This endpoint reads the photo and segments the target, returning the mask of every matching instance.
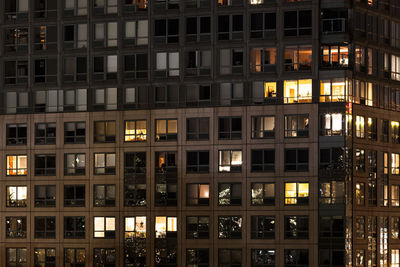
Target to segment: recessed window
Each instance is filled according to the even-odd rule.
[[[211,72],[211,67],[212,55],[210,50],[197,50],[193,51],[190,51],[186,52],[185,57],[185,76],[209,76]]]
[[[296,115],[285,115],[285,137],[308,137],[309,133],[309,115],[307,114],[298,114]]]
[[[132,265],[142,266],[146,265],[146,220],[146,216],[135,216],[133,217],[125,217],[124,232],[124,261],[126,265],[134,264]]]
[[[273,183],[252,183],[251,186],[251,205],[275,205],[275,184]]]
[[[221,139],[229,139],[231,140],[236,139],[241,139],[242,135],[242,121],[241,117],[224,117],[218,119],[218,138]]]
[[[17,248],[7,248],[6,251],[6,261],[7,267],[15,266],[16,267],[25,267],[27,264],[27,256],[28,256],[26,248],[19,247]]]
[[[116,198],[116,186],[114,185],[100,185],[96,184],[98,185],[94,185],[94,206],[97,207],[113,207],[115,206]]]
[[[64,262],[65,266],[69,266],[67,265],[74,266],[85,266],[86,262],[86,253],[84,248],[67,248],[65,249],[64,250]]]
[[[179,19],[156,19],[154,22],[154,42],[160,44],[165,44],[178,43],[179,39]]]
[[[4,84],[27,84],[28,80],[28,76],[30,68],[28,66],[28,62],[24,60],[19,60],[15,61],[6,61],[4,64]],[[25,92],[24,95],[19,97],[18,102],[20,105],[18,106],[27,106],[28,100],[28,96]],[[13,91],[13,95],[8,94],[8,99],[17,102],[16,95],[17,93]],[[10,106],[8,113],[16,113]],[[12,106],[16,107],[16,103]]]
[[[289,46],[285,47],[285,61],[284,65],[286,71],[311,71],[312,61],[312,46]]]
[[[367,137],[369,140],[376,141],[377,139],[377,119],[375,118],[368,117],[367,122]]]
[[[37,123],[35,126],[35,144],[38,145],[51,144],[55,144],[56,142],[56,123]]]
[[[219,267],[226,266],[242,266],[242,249],[218,249],[218,265]]]
[[[284,97],[285,103],[311,103],[312,101],[312,80],[310,79],[306,79],[304,80],[299,80],[291,81],[285,80],[284,83]]]
[[[356,127],[356,137],[359,138],[365,138],[365,118],[362,116],[358,116],[357,114],[356,119],[356,123],[355,121]],[[393,124],[392,122],[392,126],[393,128]]]
[[[148,54],[136,53],[138,54],[128,55],[124,56],[124,80],[146,79],[148,76]]]
[[[55,207],[56,205],[56,193],[57,195],[56,186],[54,185],[35,185],[35,207]]]
[[[34,265],[37,266],[55,266],[56,262],[56,249],[54,248],[35,248],[34,251]]]
[[[251,266],[258,267],[271,267],[275,266],[275,253],[276,253],[274,249],[251,249]],[[250,0],[253,1],[261,1],[259,0]]]
[[[56,236],[56,217],[35,217],[34,220],[34,238],[43,238],[50,239],[48,238],[54,239]]]
[[[312,33],[312,11],[310,10],[300,10],[296,11],[288,11],[284,12],[284,35],[287,36],[298,36],[311,35]]]
[[[209,151],[187,151],[186,170],[187,173],[208,173],[209,171]]]
[[[127,142],[133,142],[146,141],[147,137],[147,130],[146,126],[147,122],[146,120],[135,120],[131,121],[125,121],[125,134],[124,141]]]
[[[239,40],[243,39],[243,15],[239,15],[235,14],[236,15],[219,15],[218,18],[218,26],[217,31],[218,35],[218,40]],[[237,0],[233,0],[231,1],[235,1]]]
[[[125,23],[124,40],[124,45],[128,46],[141,45],[147,45],[148,43],[148,20],[137,20],[133,21],[126,21]],[[146,2],[146,0],[144,1],[137,1],[138,2]],[[132,1],[137,2],[135,1],[137,0],[129,0],[132,2]]]
[[[64,44],[64,49],[77,49],[86,48],[87,46],[88,35],[87,24],[74,24],[64,25],[64,33],[63,37],[64,39],[63,46]]]
[[[77,216],[67,216],[69,217],[64,217],[64,238],[67,239],[84,239],[85,237],[85,217]]]
[[[298,148],[300,149],[285,149],[285,171],[308,171],[309,163],[309,150],[307,149],[302,149]]]
[[[307,216],[284,216],[284,233],[285,239],[307,239],[309,236],[309,217]]]
[[[105,56],[97,56],[93,57],[93,79],[97,81],[111,80],[115,80],[117,79],[118,59],[117,55],[109,55]]]
[[[180,71],[179,70],[179,52],[157,52],[156,55],[156,63],[155,76],[158,77],[174,77],[179,76]]]
[[[186,249],[186,266],[209,266],[210,259],[209,258],[209,249],[207,248],[198,248],[194,249],[188,248],[190,249]]]
[[[98,88],[94,90],[95,94],[94,99],[94,109],[97,110],[116,110],[117,108],[117,92],[118,92],[117,88]]]
[[[115,238],[115,217],[94,217],[94,238]]]
[[[274,72],[276,69],[276,48],[253,48],[250,52],[250,71],[254,73],[270,72]]]
[[[355,170],[358,172],[365,172],[366,168],[365,159],[365,150],[363,149],[356,148],[355,151]],[[392,153],[392,174],[394,174],[399,173],[398,168],[393,169],[393,163],[396,163],[396,160],[393,161],[393,155],[397,155]],[[393,173],[393,170],[395,170],[395,173]]]
[[[345,191],[344,186],[344,182],[340,181],[330,181],[328,182],[321,182],[320,187],[320,203],[323,204],[340,204],[344,203]]]
[[[168,236],[172,236],[176,237],[177,231],[177,226],[178,220],[177,222],[177,217],[156,216],[155,219],[155,238],[158,239],[162,239],[170,237]]]
[[[357,182],[355,188],[355,199],[356,205],[358,205],[363,206],[365,203],[365,183],[361,183]]]
[[[330,80],[321,80],[320,87],[320,102],[341,102],[345,100],[346,84],[344,79],[334,79]]]
[[[209,204],[210,194],[210,188],[209,184],[187,184],[186,193],[187,205],[190,206],[208,206]]]
[[[87,0],[64,0],[64,16],[78,16],[87,15]]]
[[[240,216],[219,216],[218,219],[218,238],[221,239],[241,239],[242,237],[242,217]]]
[[[94,142],[97,143],[115,143],[116,133],[116,126],[115,121],[95,121],[94,124]]]
[[[309,266],[309,254],[308,249],[284,249],[284,267],[303,266]]]
[[[27,236],[27,224],[26,217],[7,217],[5,218],[6,224],[6,238],[26,238]]]
[[[339,68],[337,69],[349,67],[348,66],[349,62],[349,49],[348,45],[344,45],[342,44],[340,45],[323,45],[321,51],[322,49],[322,67],[327,68]],[[335,21],[335,19],[326,19],[324,20],[323,21],[323,27],[324,27],[323,31],[328,29],[325,28],[326,24],[330,23]],[[343,24],[344,20],[342,20],[342,23],[336,24],[335,22],[335,26],[339,28],[341,28]]]
[[[223,206],[240,206],[242,203],[242,184],[240,183],[219,183],[218,186],[218,205]]]
[[[275,150],[273,149],[263,149],[261,150],[251,150],[251,171],[254,172],[265,172],[274,171],[275,169]]]
[[[64,154],[64,175],[85,175],[86,155],[84,154]]]
[[[49,176],[56,175],[56,155],[35,155],[35,175],[38,176]]]
[[[27,113],[28,111],[29,102],[28,93],[26,92],[10,92],[10,91],[6,93],[6,113],[9,114],[14,114]]]
[[[86,81],[87,77],[87,58],[86,56],[80,57],[70,56],[68,57],[64,57],[64,65],[63,76],[63,80],[65,83],[72,82]]]
[[[7,138],[7,145],[26,145],[27,143],[27,125],[25,124],[7,124],[6,128],[7,128],[6,132]]]
[[[309,201],[309,183],[304,183],[288,182],[286,183],[285,184],[285,205],[308,205]]]
[[[64,207],[84,207],[85,205],[85,185],[64,185]]]
[[[95,153],[94,155],[95,163],[94,170],[94,174],[115,174],[116,164],[115,153]]]
[[[210,41],[211,37],[211,17],[199,16],[197,17],[187,17],[186,20],[186,30],[185,41],[188,42],[201,42]],[[198,1],[193,1],[196,2],[206,2],[211,3],[207,0],[202,0]],[[190,2],[186,2],[186,4],[190,4]]]
[[[116,260],[116,250],[112,248],[95,248],[94,251],[94,258],[93,262],[94,266],[115,266]]]
[[[253,39],[265,39],[276,38],[276,13],[252,13],[250,16],[250,38]],[[251,5],[261,4],[264,3],[264,0],[249,0]]]
[[[7,170],[6,174],[11,176],[20,175],[27,175],[27,156],[25,155],[8,155],[7,158]]]
[[[209,118],[188,118],[186,122],[186,131],[187,131],[186,135],[186,139],[189,141],[193,141],[208,140],[209,138]]]
[[[7,207],[26,207],[27,205],[27,186],[7,186],[6,190],[7,196],[6,208]]]
[[[118,23],[116,22],[108,22],[106,23],[95,23],[94,26],[94,47],[116,47],[117,45],[117,31]]]
[[[273,116],[256,116],[252,117],[251,122],[252,138],[255,139],[274,138],[275,136],[275,117]]]
[[[133,206],[145,206],[146,204],[146,152],[126,152],[124,156],[125,157],[124,162],[124,205],[128,207]]]
[[[241,48],[236,48],[232,49],[220,49],[219,58],[219,74],[223,75],[232,74],[239,74],[243,73],[243,49]]]
[[[178,129],[177,120],[175,119],[160,119],[156,120],[156,141],[176,141],[177,139]]]
[[[219,161],[218,168],[219,172],[241,172],[242,170],[242,151],[240,150],[220,150],[219,153]]]
[[[178,190],[177,182],[178,184],[177,167],[177,152],[170,151],[168,152],[156,152],[155,155],[155,178],[156,182],[155,187],[155,206],[177,206]]]
[[[274,216],[251,216],[251,238],[254,239],[274,239],[275,237],[275,223],[276,221]]]
[[[209,239],[210,227],[210,218],[207,216],[189,216],[187,217],[186,218],[186,239]]]
[[[64,125],[64,143],[67,144],[79,144],[85,143],[86,127],[86,123],[84,122],[66,122]]]
[[[325,113],[327,114],[322,114],[320,118],[320,135],[323,136],[341,136],[344,134],[343,119],[344,118],[343,114],[339,113]]]

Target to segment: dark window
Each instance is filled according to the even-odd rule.
[[[38,145],[51,144],[55,144],[56,142],[56,123],[37,123],[35,126],[35,144]]]
[[[125,156],[124,165],[124,206],[145,206],[146,204],[146,152],[126,152],[124,158]]]
[[[191,84],[187,86],[185,86],[186,100],[186,106],[191,106],[195,107],[200,106],[207,106],[211,104],[211,85],[203,84]]]
[[[6,61],[4,64],[4,83],[7,84],[27,84],[29,71],[28,62],[23,60],[19,60],[17,61]]]
[[[115,142],[116,134],[116,128],[115,121],[97,121],[95,122],[94,123],[94,142],[97,143],[113,143]]]
[[[311,35],[312,33],[312,11],[310,10],[303,10],[299,11],[288,11],[284,12],[284,35],[287,36],[296,36]]]
[[[210,225],[210,218],[207,216],[190,216],[186,217],[186,238],[189,239],[209,239]]]
[[[346,258],[344,249],[340,250],[341,249],[320,249],[319,254],[319,265],[320,267],[341,266],[345,266],[345,260]],[[356,264],[357,267],[363,265],[360,265]]]
[[[64,175],[85,175],[85,162],[86,155],[84,154],[64,154]]]
[[[146,266],[146,256],[147,252],[146,247],[146,216],[136,216],[134,217],[124,217],[124,258],[125,266]]]
[[[188,248],[190,249],[186,249],[186,266],[206,267],[210,266],[209,263],[209,249],[207,248]]]
[[[209,171],[209,151],[187,151],[186,170],[187,173],[208,173]]]
[[[177,244],[177,217],[156,216],[155,221],[156,219],[155,244],[154,255],[156,259],[155,267],[156,266],[162,267],[167,266],[177,266],[177,255],[178,251]]]
[[[381,142],[388,142],[389,140],[389,120],[381,120]]]
[[[254,205],[275,205],[275,184],[273,183],[252,183],[251,188],[251,204]]]
[[[54,248],[35,248],[34,251],[34,266],[37,267],[41,266],[42,267],[55,267],[56,265],[56,249]]]
[[[124,78],[125,80],[146,79],[148,76],[148,55],[146,54],[135,54],[133,55],[128,55],[124,56]]]
[[[242,237],[242,217],[240,216],[219,216],[218,219],[218,238],[221,239],[241,239]]]
[[[186,134],[186,138],[188,141],[209,140],[209,118],[188,118],[186,122],[187,122],[186,128],[187,132]]]
[[[115,206],[116,198],[116,186],[114,185],[102,185],[96,184],[98,185],[94,185],[94,206],[97,207],[113,207]]]
[[[251,267],[275,267],[275,250],[271,249],[251,249]]]
[[[64,238],[67,239],[84,239],[85,237],[85,217],[73,216],[75,217],[64,217]]]
[[[37,83],[55,83],[57,80],[57,59],[55,58],[48,58],[46,59],[36,59],[34,62],[34,82]]]
[[[322,148],[320,149],[319,168],[321,170],[341,170],[345,167],[344,164],[344,149],[340,147],[335,147],[331,148]]]
[[[196,42],[209,41],[211,37],[211,18],[209,17],[190,17],[186,18],[186,33],[185,37],[186,42]],[[205,0],[200,0],[203,1]],[[210,1],[205,1],[208,2]]]
[[[367,120],[367,137],[369,140],[376,141],[377,139],[377,119],[375,118],[370,118],[370,116]]]
[[[156,185],[155,183],[155,206],[176,206],[177,204],[178,191],[177,182],[177,177],[176,152],[156,152],[155,159]]]
[[[64,185],[64,207],[84,207],[85,205],[85,185]]]
[[[365,172],[366,168],[365,159],[365,151],[364,149],[360,149],[356,148],[355,151],[355,170],[359,172]],[[397,165],[394,162],[392,165],[392,168]],[[392,172],[393,174],[393,171]]]
[[[178,43],[179,41],[179,19],[159,19],[154,21],[154,37],[155,43]]]
[[[35,175],[38,176],[49,176],[56,175],[56,156],[54,155],[35,155]]]
[[[209,204],[210,192],[210,188],[209,184],[187,184],[186,193],[186,202],[188,206],[208,206]]]
[[[285,171],[308,171],[309,157],[309,153],[308,149],[285,149]]]
[[[309,265],[309,259],[308,250],[306,249],[285,249],[284,252],[284,267],[308,267]]]
[[[241,267],[242,265],[242,249],[218,249],[218,267],[227,267],[225,266],[234,267]]]
[[[85,140],[86,126],[85,122],[66,122],[64,125],[64,143],[67,144],[72,144],[85,143]]]
[[[273,116],[258,116],[256,117],[252,117],[252,123],[251,127],[252,131],[252,138],[255,139],[274,138],[275,136],[275,117]]]
[[[6,266],[9,267],[26,267],[27,265],[27,256],[28,256],[26,248],[8,248],[6,249],[7,259]]]
[[[116,164],[115,153],[95,153],[94,156],[95,160],[94,165],[95,163],[94,170],[94,174],[98,175],[99,174],[115,174],[116,166]]]
[[[231,139],[229,140],[236,139],[241,139],[242,135],[242,122],[241,117],[229,117],[225,118],[219,118],[219,122],[218,135],[219,139]]]
[[[84,248],[65,248],[64,251],[64,266],[73,267],[84,267],[86,264],[86,253]]]
[[[323,239],[329,240],[333,239],[337,239],[344,238],[345,234],[345,222],[342,216],[328,216],[326,217],[320,217],[319,222],[319,236],[320,240]]]
[[[27,125],[25,124],[7,124],[7,145],[26,145],[27,143]]]
[[[306,115],[285,115],[285,137],[300,137],[298,138],[304,137],[308,137],[309,133],[309,118],[308,114],[304,114]]]
[[[177,121],[176,119],[160,119],[156,120],[156,141],[176,141],[177,139],[178,128]]]
[[[35,207],[55,207],[56,205],[56,194],[57,194],[55,185],[35,185]]]
[[[218,205],[225,206],[237,206],[242,204],[242,188],[241,183],[219,183],[218,186]]]
[[[112,248],[95,248],[94,251],[94,259],[93,266],[98,267],[102,266],[107,267],[114,267],[116,263],[116,250]]]
[[[252,13],[250,19],[250,38],[259,39],[264,39],[275,38],[276,36],[276,13]]]
[[[35,234],[35,238],[55,238],[56,236],[56,217],[35,217],[34,220],[35,226],[34,224]]]
[[[27,226],[26,217],[6,217],[6,238],[26,238],[27,236]]]
[[[309,235],[309,217],[307,216],[285,216],[284,219],[284,233],[285,239],[308,239]]]
[[[218,29],[217,27],[218,35],[218,40],[239,40],[243,39],[243,15],[221,15],[219,16],[218,17]]]
[[[271,149],[265,149],[263,150],[251,150],[251,171],[254,172],[263,172],[274,171],[275,169],[275,150]]]
[[[254,239],[274,239],[275,237],[275,217],[273,216],[251,216],[251,238]]]

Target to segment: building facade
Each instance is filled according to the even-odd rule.
[[[98,266],[165,266],[340,267],[400,267],[400,261],[400,51],[400,0],[41,0],[2,0],[0,8],[0,141],[0,217],[0,266],[64,266],[69,267]]]

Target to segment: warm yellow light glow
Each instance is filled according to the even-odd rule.
[[[297,204],[297,197],[296,199],[297,193],[297,188],[296,183],[285,183],[285,204],[291,205],[296,204]]]
[[[298,186],[299,190],[298,188],[298,196],[301,197],[308,197],[309,195],[309,184],[307,183],[299,183]]]

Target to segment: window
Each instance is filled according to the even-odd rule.
[[[396,267],[400,266],[400,250],[398,249],[391,249],[391,265],[392,267]]]
[[[42,25],[34,27],[34,48],[35,50],[44,51],[55,51],[57,48],[57,27],[55,26]],[[50,0],[48,3],[52,3]]]
[[[76,267],[85,266],[86,262],[86,253],[84,248],[65,248],[64,251],[64,265],[67,266],[72,267]]]
[[[125,80],[146,79],[148,76],[148,55],[139,53],[138,54],[128,55],[124,56],[124,78]]]
[[[185,86],[186,96],[186,106],[207,106],[211,104],[211,85],[195,84],[192,84]]]
[[[208,173],[209,171],[209,151],[187,151],[186,170],[187,173]]]
[[[114,185],[103,185],[97,184],[95,185],[94,186],[94,206],[97,207],[115,207],[116,197],[116,186]]]
[[[74,89],[70,90],[66,89],[65,91],[64,89],[64,111],[86,111],[87,109],[87,89]]]
[[[85,217],[73,216],[75,217],[64,217],[64,238],[67,239],[81,239],[85,238]]]
[[[117,79],[118,59],[117,55],[109,55],[105,56],[95,56],[93,59],[93,79],[97,81],[110,80],[115,80]]]
[[[52,266],[56,266],[56,249],[54,248],[35,248],[34,251],[34,266],[45,266],[43,267]]]
[[[325,113],[327,114],[322,114],[320,118],[320,135],[323,136],[342,136],[344,133],[343,128],[343,121],[344,117],[343,114],[339,113]]]
[[[391,185],[391,206],[396,207],[400,206],[400,185]]]
[[[230,74],[238,74],[243,73],[243,49],[241,48],[234,48],[230,49],[220,49],[219,58],[219,74],[223,75]]]
[[[274,267],[275,265],[275,250],[271,249],[251,249],[251,267]]]
[[[277,91],[276,82],[264,81],[254,81],[252,85],[252,99],[254,103],[261,103],[259,104],[266,102],[274,102],[276,99],[276,93]]]
[[[115,143],[116,133],[116,126],[115,121],[95,121],[94,124],[94,142],[97,143]]]
[[[240,150],[219,150],[219,158],[218,171],[221,172],[241,172],[242,170],[242,151]]]
[[[28,48],[28,28],[16,27],[14,27],[9,29],[5,29],[5,37],[4,44],[5,52],[27,52]]]
[[[396,144],[400,143],[400,126],[399,128],[400,123],[397,121],[391,121],[391,125],[392,139],[392,143],[394,143]]]
[[[57,81],[57,59],[53,58],[47,58],[45,59],[36,59],[34,62],[34,82],[37,83],[56,83]]]
[[[275,136],[275,117],[273,116],[252,116],[251,121],[252,138],[255,139],[274,138]]]
[[[35,126],[35,143],[36,145],[47,144],[55,144],[56,142],[56,123],[36,123]]]
[[[366,262],[364,250],[356,250],[355,264],[357,264],[354,266],[359,267],[364,267],[365,265],[365,260]],[[393,254],[393,249],[392,252]]]
[[[286,182],[285,185],[285,205],[308,205],[309,203],[309,183],[304,183]]]
[[[94,47],[116,47],[117,45],[117,26],[118,26],[117,22],[109,22],[107,23],[95,23],[94,26]]]
[[[179,52],[156,52],[156,65],[155,76],[158,77],[172,77],[179,76]]]
[[[273,183],[252,183],[251,186],[251,205],[275,205],[275,184]]]
[[[356,187],[355,194],[356,205],[364,206],[365,204],[365,183],[356,183],[355,189]]]
[[[285,59],[284,63],[286,72],[287,71],[311,71],[312,61],[312,46],[289,46],[285,47]]]
[[[76,16],[87,15],[87,0],[64,0],[65,5],[64,6],[64,16]]]
[[[95,266],[108,266],[112,267],[115,266],[116,260],[116,250],[111,248],[96,248],[94,249],[93,264]]]
[[[186,239],[209,239],[210,225],[210,218],[207,216],[189,216],[187,217],[186,218]]]
[[[356,216],[355,219],[355,235],[356,239],[364,239],[365,237],[365,217],[363,216]]]
[[[365,172],[365,150],[356,148],[355,151],[355,169],[356,171]]]
[[[28,93],[26,92],[7,92],[6,95],[6,113],[8,114],[12,114],[27,113],[28,111],[28,102],[29,104],[28,97]]]
[[[299,11],[288,11],[284,12],[284,35],[287,36],[298,36],[311,35],[312,33],[312,11],[310,10],[303,10]]]
[[[320,102],[342,102],[346,100],[347,98],[346,91],[351,89],[347,87],[344,79],[338,78],[337,79],[327,80],[321,80],[320,87]]]
[[[370,116],[367,120],[367,138],[370,140],[376,141],[377,139],[377,119],[375,118],[370,118]]]
[[[38,176],[51,176],[56,175],[56,155],[35,155],[35,175]]]
[[[250,38],[253,39],[265,39],[276,38],[276,13],[252,13],[250,16]],[[249,0],[251,4],[256,1],[259,3],[260,1],[264,2],[264,0]]]
[[[365,118],[362,116],[358,116],[357,114],[356,119],[356,137],[361,138],[365,138],[365,121],[364,123]]]
[[[69,56],[64,58],[63,80],[64,83],[86,81],[87,77],[88,70],[87,69],[87,58],[86,56],[82,57]]]
[[[218,40],[239,40],[243,39],[243,15],[219,15],[218,18],[218,29],[217,27]]]
[[[321,239],[330,240],[340,238],[344,238],[345,234],[345,222],[344,217],[340,216],[325,216],[319,218],[319,238]]]
[[[6,217],[6,238],[26,238],[27,236],[27,228],[26,217]]]
[[[218,205],[223,206],[240,206],[242,203],[242,184],[240,183],[219,183],[218,186]]]
[[[179,102],[179,86],[175,84],[176,85],[164,85],[156,86],[154,89],[155,92],[154,97],[154,101],[156,105],[156,107],[167,107],[172,106],[176,107],[178,102]]]
[[[207,248],[188,248],[190,249],[186,249],[186,266],[192,266],[205,267],[209,266],[209,261],[210,263],[209,256],[209,249]]]
[[[94,97],[94,109],[97,110],[116,110],[117,108],[117,88],[102,88],[100,89],[98,88],[93,90],[95,94]]]
[[[5,61],[4,64],[4,83],[7,84],[27,84],[29,71],[28,62],[23,60],[17,60],[15,61]],[[26,99],[19,99],[21,104],[26,101],[24,100]]]
[[[179,19],[156,19],[154,22],[154,42],[159,44],[163,44],[178,43],[179,41]]]
[[[308,216],[285,216],[284,219],[284,227],[285,231],[284,233],[285,239],[308,239],[309,233],[309,220]]]
[[[44,90],[42,91],[36,91],[35,94],[34,108],[35,112],[59,112],[63,111],[63,91],[61,90]]]
[[[251,216],[251,238],[254,239],[275,239],[275,217],[273,216]]]
[[[251,171],[254,172],[265,172],[274,171],[275,169],[275,150],[271,149],[264,149],[262,150],[251,150]]]
[[[309,153],[308,149],[285,149],[285,171],[308,171]]]
[[[64,45],[64,49],[68,50],[69,49],[82,49],[87,47],[88,41],[87,42],[88,37],[88,33],[87,24],[85,23],[83,24],[76,24],[64,25],[64,37],[63,35],[64,40],[63,45]]]
[[[218,267],[232,266],[242,266],[242,249],[220,249],[222,248],[218,249]]]
[[[337,69],[343,68],[347,68],[349,63],[349,49],[348,45],[344,45],[343,44],[339,45],[324,45],[321,47],[322,51],[322,67],[329,68],[339,68]],[[325,22],[324,20],[323,23]]]
[[[340,172],[344,167],[344,149],[341,147],[332,147],[330,148],[320,148],[319,161],[319,168],[322,172],[324,175],[329,175],[328,173],[333,171],[333,172],[337,171]]]
[[[124,260],[126,265],[130,264],[133,265],[142,266],[146,265],[146,216],[136,216],[134,217],[125,217],[124,232]]]
[[[57,195],[56,186],[54,185],[35,185],[35,207],[55,207],[56,205],[56,193]]]
[[[156,122],[156,141],[176,141],[177,139],[178,128],[177,121],[176,119],[157,119]]]
[[[284,267],[305,267],[309,266],[309,254],[307,249],[284,249]]]
[[[276,48],[253,48],[250,52],[250,71],[254,73],[265,72],[274,72],[276,69]]]
[[[240,216],[219,216],[218,219],[218,238],[221,239],[241,239],[242,237],[242,217]]]
[[[94,0],[94,14],[97,15],[108,14],[117,13],[117,0]]]
[[[34,237],[37,238],[45,238],[49,239],[49,238],[53,239],[56,238],[56,217],[35,217],[34,220],[34,225],[35,233]]]
[[[64,175],[85,175],[85,169],[86,159],[85,161],[86,155],[84,154],[64,154]]]
[[[28,257],[26,248],[18,247],[20,248],[7,248],[6,251],[6,266],[9,267],[25,267],[27,264],[27,257]]]
[[[7,198],[6,207],[26,207],[27,205],[27,186],[7,186]]]
[[[389,142],[389,120],[381,120],[381,142]]]
[[[242,1],[238,0],[218,0],[218,5],[219,7],[224,6],[240,6],[242,5]]]
[[[5,12],[7,16],[8,20],[27,20],[28,12],[29,7],[28,0],[11,0],[6,2],[5,8]]]
[[[128,46],[133,45],[147,45],[148,43],[148,20],[137,20],[133,21],[126,21],[125,23],[124,40],[124,45]]]
[[[124,206],[145,206],[146,204],[146,152],[127,152],[124,156]]]
[[[156,266],[165,266],[167,263],[172,264],[176,264],[177,258],[177,249],[176,244],[177,240],[177,217],[155,216],[155,257],[159,260],[156,264]]]
[[[99,174],[115,174],[116,167],[115,154],[116,153],[95,153],[94,156],[95,159],[94,174],[98,175]]]
[[[64,185],[64,207],[84,207],[85,205],[85,185]]]
[[[115,217],[94,217],[94,238],[115,238],[115,226]]]
[[[242,135],[242,121],[241,117],[222,117],[218,118],[218,138],[221,139],[227,139],[232,140],[237,139],[241,139]]]
[[[285,103],[311,103],[312,101],[312,80],[310,79],[306,79],[304,80],[284,81],[284,95]]]
[[[177,206],[177,197],[178,192],[177,181],[177,152],[156,152],[155,155],[155,193],[155,206]]]
[[[67,144],[74,144],[85,143],[86,133],[86,123],[84,122],[67,122],[65,123],[64,124],[64,143]]]
[[[186,30],[185,41],[188,42],[197,42],[210,41],[211,37],[211,18],[209,17],[205,17],[201,16],[203,17],[187,17],[186,20]],[[208,2],[210,1],[206,1],[204,2]]]
[[[307,114],[298,114],[296,115],[285,115],[285,137],[308,137],[309,131],[309,115]]]
[[[25,155],[7,155],[7,170],[6,174],[9,175],[13,176],[18,175],[27,175],[27,156]]]
[[[185,76],[209,76],[211,72],[211,62],[212,58],[211,54],[211,50],[196,50],[194,51],[190,51],[186,52],[185,63]]]
[[[325,9],[321,11],[322,23],[322,32],[325,34],[335,34],[345,32],[347,31],[347,24],[348,10],[346,9],[341,10],[339,9]]]
[[[332,180],[332,181],[321,182],[320,185],[320,198],[319,200],[320,204],[342,204],[344,203],[345,195],[344,182],[342,181],[336,181]]]
[[[209,204],[209,195],[210,191],[209,184],[187,184],[186,189],[186,205],[189,206],[208,206]]]
[[[146,10],[148,6],[148,0],[125,0],[124,3],[123,9],[127,11],[127,12],[138,11],[146,11]]]
[[[209,118],[188,118],[186,121],[186,129],[187,131],[186,135],[186,139],[189,141],[193,141],[208,140],[209,138]]]
[[[27,143],[27,125],[25,124],[7,124],[6,128],[7,144],[8,145],[26,145]]]
[[[233,83],[222,83],[220,84],[219,93],[220,94],[219,99],[220,100],[219,104],[222,105],[229,105],[227,106],[237,105],[235,106],[243,105],[244,101],[244,87],[243,83],[240,83],[237,82]]]
[[[141,91],[147,88],[145,87],[139,87],[137,88],[133,87],[131,88],[124,88],[124,107],[127,109],[132,109],[136,108],[136,103],[138,95],[139,92],[143,92]],[[140,97],[144,96],[141,93]]]
[[[391,217],[390,220],[391,238],[394,239],[398,239],[400,238],[399,234],[400,226],[400,217],[396,217],[398,216],[394,217]]]

